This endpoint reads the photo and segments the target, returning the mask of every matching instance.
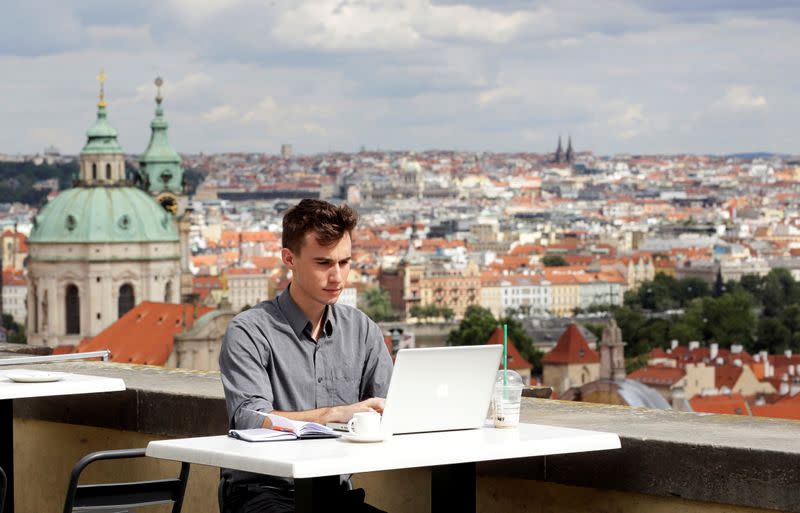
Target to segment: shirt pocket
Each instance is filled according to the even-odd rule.
[[[333,376],[334,378],[331,384],[333,395],[344,404],[351,404],[359,401],[360,375],[360,370],[352,365],[342,365],[334,368]]]

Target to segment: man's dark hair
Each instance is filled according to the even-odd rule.
[[[324,247],[330,246],[341,240],[345,233],[351,234],[358,221],[358,215],[353,209],[346,205],[337,206],[325,201],[313,199],[304,199],[288,210],[283,218],[282,246],[299,255],[307,233],[313,231],[319,244]]]

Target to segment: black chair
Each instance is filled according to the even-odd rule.
[[[7,478],[4,470],[0,466],[0,513],[2,513],[4,507],[5,501],[6,492],[7,484]]]
[[[91,463],[101,460],[124,459],[145,457],[145,448],[102,451],[94,452],[83,457],[73,468],[64,506],[64,513],[70,513],[74,511],[125,511],[130,508],[163,504],[173,502],[172,513],[179,513],[181,510],[190,467],[189,463],[182,463],[180,474],[178,478],[121,483],[78,485],[80,474]]]

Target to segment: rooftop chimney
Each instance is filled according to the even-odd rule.
[[[737,354],[742,352],[743,348],[744,347],[740,344],[732,344],[730,350],[732,354]]]
[[[779,390],[779,394],[782,395],[787,395],[789,392],[789,383],[785,381],[782,381],[780,385]]]
[[[711,343],[710,346],[710,359],[713,360],[717,358],[718,354],[718,350],[719,348],[718,343]]]
[[[738,358],[734,360],[733,364],[738,367],[742,367],[742,360]]]
[[[700,342],[698,341],[690,341],[688,347],[689,351],[692,351],[698,349],[700,346]]]
[[[680,411],[692,411],[686,399],[684,388],[679,386],[671,388],[671,406],[673,410]]]
[[[792,350],[790,349],[786,349],[784,352],[784,354],[787,358],[791,358],[792,356]]]
[[[677,348],[679,344],[679,341],[676,339],[672,339],[671,342],[671,349],[673,350]]]

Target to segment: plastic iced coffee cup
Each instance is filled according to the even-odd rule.
[[[505,371],[499,370],[495,381],[492,398],[492,407],[494,426],[497,428],[513,428],[518,426],[523,385],[522,379],[517,372],[509,370]]]

